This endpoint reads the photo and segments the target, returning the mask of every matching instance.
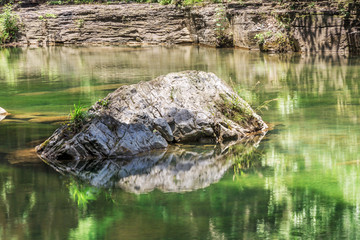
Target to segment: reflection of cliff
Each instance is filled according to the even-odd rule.
[[[248,152],[248,150],[254,148],[253,143],[244,144],[242,148],[237,148],[226,146],[202,145],[188,146],[174,146],[162,151],[154,151],[149,154],[145,154],[133,157],[130,159],[111,159],[104,161],[89,161],[85,162],[77,161],[58,161],[48,163],[56,170],[62,173],[70,173],[84,180],[89,181],[92,185],[109,187],[113,186],[121,188],[131,192],[140,193],[149,192],[156,189],[166,192],[173,192],[190,191],[207,187],[211,184],[219,181],[227,170],[235,163],[234,156],[241,156],[241,152]],[[258,136],[257,143],[261,140],[262,136]]]

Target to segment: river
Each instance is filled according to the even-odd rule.
[[[172,47],[79,47],[11,48],[0,49],[0,105],[11,114],[0,122],[0,239],[83,239],[311,239],[356,239],[360,237],[360,85],[360,58],[331,55],[272,55],[233,49],[219,49],[191,46]],[[122,85],[147,81],[166,73],[193,69],[213,72],[236,88],[241,96],[253,105],[263,118],[273,129],[255,146],[234,146],[229,154],[218,158],[213,146],[183,146],[185,152],[178,155],[176,149],[171,160],[154,164],[117,182],[115,187],[95,187],[88,182],[59,173],[36,157],[32,149],[47,138],[67,117],[74,104],[90,105]]]

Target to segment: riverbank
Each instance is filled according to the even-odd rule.
[[[299,5],[281,5],[277,3],[251,3],[210,4],[199,6],[186,7],[173,5],[147,4],[130,3],[71,5],[50,5],[46,4],[15,8],[15,12],[20,17],[21,25],[17,40],[16,45],[35,45],[42,46],[46,45],[69,44],[94,45],[94,44],[109,45],[125,44],[130,45],[152,45],[197,44],[215,47],[232,47],[273,52],[325,52],[356,53],[360,52],[360,23],[359,19],[360,5],[354,4],[340,10],[338,6],[319,2],[315,6],[310,3],[296,3]]]

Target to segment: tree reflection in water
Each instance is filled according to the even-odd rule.
[[[13,114],[0,121],[0,239],[250,239],[360,239],[360,168],[359,161],[360,103],[359,94],[360,58],[339,56],[269,55],[241,51],[237,49],[217,49],[181,46],[172,48],[159,47],[131,48],[118,47],[11,49],[0,49],[0,105]],[[102,189],[59,175],[48,167],[28,156],[25,150],[35,145],[32,141],[46,138],[58,127],[49,123],[60,115],[66,116],[75,101],[89,105],[121,85],[151,79],[159,75],[188,69],[195,69],[213,72],[225,80],[231,79],[241,90],[241,94],[256,106],[269,99],[277,99],[262,116],[268,122],[277,124],[275,130],[268,134],[257,149],[231,155],[231,148],[224,159],[219,159],[219,164],[201,158],[192,162],[185,158],[176,167],[176,161],[166,161],[162,158],[148,162],[139,160],[139,172],[122,173],[125,178],[132,178],[145,188],[137,190],[135,185],[123,183],[123,187],[140,194],[129,193],[118,188]],[[100,174],[100,169],[79,163],[78,167],[87,166],[94,171],[83,179],[95,179],[93,183],[99,185],[109,182],[121,184],[117,175],[112,182],[111,175]],[[88,191],[94,194],[83,204],[70,193],[70,186],[77,188],[84,199]],[[218,177],[205,181],[206,171],[200,171],[199,165],[209,169],[219,169]],[[166,185],[151,181],[156,171],[163,174]],[[184,169],[201,174],[199,178],[187,179]],[[197,151],[190,148],[191,156],[196,156]],[[231,158],[236,159],[237,164],[232,168]],[[114,164],[107,173],[113,168],[115,172],[119,167]],[[185,189],[198,188],[175,193],[181,188]],[[214,149],[208,148],[203,151],[210,153]],[[216,158],[215,154],[210,154],[210,158]]]

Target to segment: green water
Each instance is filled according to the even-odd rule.
[[[360,58],[335,56],[267,55],[230,49],[226,50],[192,47],[148,47],[144,48],[102,47],[84,48],[56,47],[33,49],[0,49],[0,105],[12,114],[0,123],[0,239],[274,239],[360,239],[360,94]],[[90,105],[121,85],[147,81],[159,75],[189,69],[211,71],[240,89],[240,94],[256,107],[267,100],[275,99],[262,114],[264,120],[274,125],[274,130],[268,133],[258,146],[253,165],[249,168],[237,169],[225,164],[224,176],[192,191],[168,192],[158,187],[145,193],[135,193],[117,189],[96,188],[69,177],[61,175],[40,161],[30,152],[32,148],[47,137],[57,128],[59,115],[65,117],[74,103]]]

